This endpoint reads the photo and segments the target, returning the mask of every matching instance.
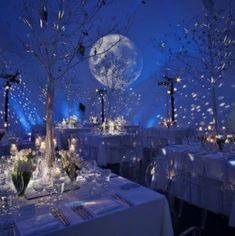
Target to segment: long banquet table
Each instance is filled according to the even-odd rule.
[[[38,208],[33,214],[26,217],[18,216],[14,218],[16,231],[18,236],[35,235],[48,235],[52,236],[73,235],[81,235],[85,236],[96,235],[108,236],[112,235],[119,236],[169,236],[173,235],[172,225],[167,201],[165,196],[150,190],[140,185],[136,184],[113,174],[110,178],[110,184],[109,189],[105,194],[97,195],[88,197],[87,192],[89,188],[86,183],[80,185],[81,189],[71,192],[65,193],[62,200],[58,206],[70,222],[70,226],[65,226],[55,217],[50,214],[47,208]],[[81,205],[85,206],[92,216],[90,219],[85,219],[80,215],[75,213],[72,208]],[[35,200],[28,200],[27,204],[35,203]],[[112,197],[118,195],[118,199]]]

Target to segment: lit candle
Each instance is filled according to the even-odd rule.
[[[76,145],[77,141],[77,139],[76,138],[72,138],[71,140],[71,144]]]
[[[203,131],[203,128],[201,127],[199,127],[199,131]]]
[[[208,130],[212,130],[212,126],[210,125],[208,125]]]
[[[28,135],[29,141],[31,141],[32,135],[29,131]]]
[[[42,140],[40,147],[40,151],[43,155],[45,153],[46,149],[46,143],[43,141]]]
[[[109,131],[111,134],[114,133],[114,125],[113,121],[109,121]]]
[[[18,150],[16,144],[11,144],[10,150],[10,154],[14,156],[15,155],[17,154]]]
[[[41,145],[41,140],[42,142],[41,137],[37,137],[35,140],[35,145],[38,149]]]
[[[57,143],[56,139],[55,138],[53,139],[54,145],[56,148]]]
[[[59,168],[57,167],[54,172],[54,176],[55,178],[59,178],[61,174],[61,172]]]
[[[75,150],[75,145],[73,144],[71,144],[69,148],[69,152],[72,153],[74,153],[76,149]]]
[[[64,118],[62,121],[62,126],[66,126],[66,122]]]

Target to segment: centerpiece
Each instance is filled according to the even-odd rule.
[[[176,123],[176,122],[171,120],[170,118],[163,118],[162,120],[161,118],[160,125],[166,128],[169,128],[177,124]]]
[[[95,125],[98,124],[98,117],[94,116],[90,116],[89,119],[89,121],[90,123]]]
[[[74,152],[69,151],[65,150],[60,150],[58,154],[58,159],[61,161],[62,165],[63,168],[66,173],[71,181],[72,182],[76,181],[76,179],[81,169],[81,160],[79,157],[79,155]]]
[[[104,122],[100,125],[100,130],[102,133],[109,134],[118,134],[122,132],[124,128],[124,126],[126,123],[126,121],[122,118],[124,117],[117,117],[117,118],[113,120],[111,119],[109,119]]]
[[[17,192],[18,196],[23,196],[27,187],[33,172],[35,169],[35,167],[33,163],[33,159],[35,155],[35,153],[30,149],[24,149],[18,152],[17,152],[14,158],[13,165],[12,173],[11,175],[12,181],[14,185]]]
[[[59,127],[64,128],[77,128],[79,124],[79,121],[76,115],[71,115],[73,116],[69,116],[67,119],[63,119],[61,123],[60,122]]]

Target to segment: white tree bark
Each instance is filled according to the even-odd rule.
[[[48,83],[46,101],[46,151],[46,155],[48,166],[49,167],[51,167],[53,164],[55,158],[55,154],[54,135],[54,121],[53,114],[54,94],[54,79],[52,75],[53,74],[49,74],[48,79]]]

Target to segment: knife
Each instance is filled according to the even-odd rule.
[[[88,220],[94,218],[94,216],[86,209],[82,206],[79,206],[74,208],[73,207],[73,211],[79,214],[84,220]]]
[[[113,196],[114,199],[118,200],[127,205],[130,207],[133,207],[135,205],[129,201],[118,194],[116,192]]]
[[[61,211],[57,208],[52,208],[51,211],[53,215],[53,216],[58,217],[62,224],[66,226],[70,225],[69,221],[68,220]]]

